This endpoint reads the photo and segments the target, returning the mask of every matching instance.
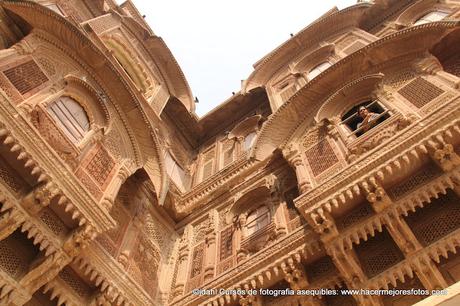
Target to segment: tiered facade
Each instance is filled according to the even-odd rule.
[[[437,290],[448,288],[448,297],[458,298],[460,275],[460,145],[460,0],[381,0],[362,2],[343,10],[333,9],[257,62],[251,75],[242,84],[242,89],[201,119],[194,114],[194,99],[182,71],[162,39],[156,36],[130,1],[118,5],[112,0],[1,0],[0,7],[0,305],[175,305],[411,305],[425,298],[425,305],[441,304],[443,298],[420,295],[380,295],[353,294],[292,295],[248,294],[250,289],[287,290],[338,289],[402,289]]]

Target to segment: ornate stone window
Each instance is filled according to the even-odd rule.
[[[233,162],[235,158],[236,148],[236,144],[235,140],[231,140],[227,139],[221,143],[221,168],[224,168]]]
[[[47,110],[48,112],[68,138],[75,144],[79,144],[81,141],[90,130],[90,122],[86,112],[80,104],[72,98],[68,96],[62,96],[47,106]]]
[[[308,72],[307,77],[309,81],[311,80],[327,69],[332,65],[329,61],[324,61],[326,62],[323,62],[313,68]]]
[[[340,124],[347,128],[351,132],[349,136],[354,136],[359,137],[385,120],[390,117],[389,112],[384,105],[377,100],[372,101],[367,101],[354,106],[347,112],[342,116],[342,120]]]
[[[204,153],[202,155],[202,159],[201,166],[202,164],[201,171],[201,181],[205,180],[209,177],[214,174],[215,168],[215,148],[213,147],[214,148],[208,150]]]
[[[254,142],[256,135],[257,135],[256,132],[252,132],[248,134],[247,134],[244,139],[243,147],[244,151],[248,151],[252,146]]]
[[[450,13],[439,11],[432,11],[434,12],[430,12],[424,15],[414,22],[413,26],[420,25],[432,22],[439,21],[445,18]]]
[[[250,213],[249,214],[247,218],[246,225],[246,232],[247,236],[249,236],[270,224],[271,219],[270,218],[270,212],[267,206],[263,205],[258,208]]]

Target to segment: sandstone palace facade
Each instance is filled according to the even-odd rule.
[[[241,89],[201,119],[195,113],[195,100],[180,67],[162,39],[154,34],[130,0],[118,6],[113,0],[0,0],[0,305],[48,306],[111,305],[141,306],[146,305],[266,306],[281,305],[445,305],[460,304],[460,206],[460,0],[389,0],[361,1],[343,10],[332,9],[254,64],[254,71],[242,82]],[[341,289],[417,290],[421,292],[448,288],[446,296],[345,294]],[[262,288],[272,290],[328,289],[336,294],[279,296],[248,293]]]

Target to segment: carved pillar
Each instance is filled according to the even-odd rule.
[[[359,263],[359,261],[354,251],[341,248],[333,244],[334,239],[339,235],[334,219],[328,212],[324,211],[321,208],[316,211],[308,214],[307,221],[320,236],[321,240],[325,246],[327,254],[331,257],[337,269],[346,283],[349,289],[358,289],[362,288],[362,285],[367,279]],[[373,296],[355,295],[354,297],[361,305],[383,305],[379,296]]]
[[[184,292],[187,279],[187,271],[188,261],[190,253],[190,243],[192,238],[193,230],[192,226],[190,224],[185,227],[184,233],[180,241],[179,249],[178,264],[177,275],[174,290],[174,295],[177,296],[182,295]]]
[[[239,236],[239,240],[237,245],[238,247],[237,254],[237,262],[239,262],[245,259],[247,255],[248,251],[241,248],[241,241],[247,237],[246,230],[247,213],[243,213],[241,214],[240,214],[236,224],[237,226],[239,235],[237,237]]]
[[[411,254],[423,248],[422,246],[406,222],[397,214],[389,214],[385,219],[386,227],[395,242],[403,253],[406,258],[410,258]],[[431,260],[422,266],[418,267],[416,273],[425,288],[432,290],[435,289],[446,288],[447,284],[443,276]],[[375,180],[371,180],[370,185],[362,184],[367,193],[367,199],[371,202],[374,209],[377,213],[392,205],[392,202],[383,188],[376,183]]]
[[[289,163],[294,169],[296,173],[298,184],[298,186],[300,193],[304,193],[311,189],[311,185],[308,179],[308,174],[301,155],[300,151],[296,145],[291,144],[283,150],[283,155]]]
[[[284,214],[283,207],[284,201],[282,201],[281,188],[277,177],[273,175],[272,179],[270,179],[267,187],[270,189],[270,193],[273,210],[274,211],[273,220],[275,224],[276,236],[278,238],[287,234],[287,225]]]
[[[23,198],[21,203],[24,208],[30,215],[35,215],[45,207],[48,206],[53,198],[58,195],[59,191],[54,183],[50,182],[43,184],[36,187],[30,192],[25,196]]]
[[[442,171],[448,172],[460,165],[460,158],[456,152],[455,152],[452,144],[443,142],[442,140],[439,144],[432,141],[428,143],[431,149],[431,155],[432,159],[444,170]]]
[[[296,290],[306,289],[309,285],[306,274],[305,270],[301,262],[296,262],[290,257],[287,261],[282,263],[281,267],[285,275],[285,279],[290,285],[291,289]]]
[[[108,210],[110,211],[114,204],[114,202],[123,183],[125,182],[129,175],[129,173],[128,169],[124,166],[122,166],[119,170],[117,174],[108,186],[106,190],[102,201],[102,205]]]
[[[28,273],[21,280],[21,285],[33,294],[34,292],[47,283],[53,280],[63,268],[71,262],[71,258],[61,251],[58,252],[49,256],[44,259],[39,261],[32,264]]]
[[[360,266],[359,262],[356,255],[353,250],[340,250],[334,247],[326,248],[326,250],[333,260],[334,263],[341,275],[345,281],[349,289],[358,289],[363,288],[362,283],[364,283],[367,279],[363,271]],[[352,296],[358,301],[359,305],[383,305],[380,296],[356,295]]]
[[[66,254],[72,258],[78,255],[97,235],[97,233],[91,225],[87,225],[85,226],[79,227],[72,232],[72,233],[64,243],[62,248],[66,253]]]
[[[213,210],[209,212],[209,219],[208,232],[205,240],[207,248],[206,249],[205,263],[204,274],[204,280],[205,282],[213,278],[215,273],[216,259],[216,248],[217,226],[217,221],[219,218],[217,210],[213,209]]]
[[[14,232],[21,224],[24,220],[24,216],[22,216],[14,206],[18,204],[13,203],[13,201],[2,196],[0,192],[1,211],[0,222],[0,240],[4,239]]]

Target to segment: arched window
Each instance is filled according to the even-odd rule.
[[[342,120],[341,124],[345,125],[352,133],[350,135],[354,135],[358,137],[379,124],[388,118],[389,118],[389,111],[379,101],[375,100],[376,101],[368,101],[359,104],[355,106],[342,116]]]
[[[439,21],[445,18],[448,14],[447,12],[435,11],[433,11],[423,16],[417,20],[414,24],[415,25],[420,25],[432,22]]]
[[[62,96],[55,101],[50,104],[47,108],[48,112],[64,132],[74,144],[78,144],[84,137],[90,128],[89,120],[87,115],[85,111],[79,103],[70,97],[66,96]]]
[[[308,80],[311,80],[317,76],[328,68],[332,65],[329,61],[326,61],[316,66],[312,69],[310,71],[307,76]]]
[[[246,223],[247,234],[248,236],[263,228],[269,224],[270,222],[270,214],[269,210],[267,206],[262,206],[257,209],[253,211],[248,215]]]
[[[256,136],[256,132],[252,132],[245,136],[244,141],[244,151],[248,151],[252,146],[255,138]]]

